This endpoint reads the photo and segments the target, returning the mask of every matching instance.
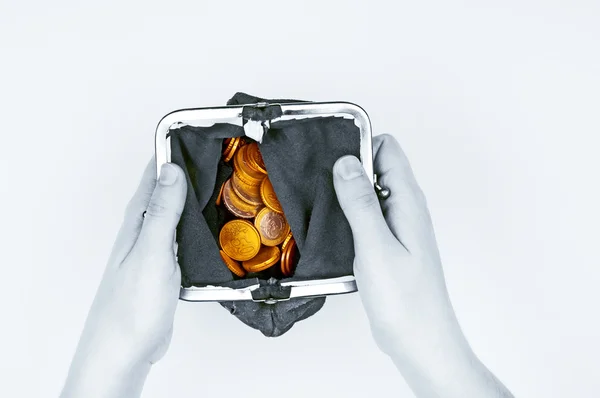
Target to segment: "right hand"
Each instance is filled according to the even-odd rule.
[[[451,350],[469,350],[461,332],[449,299],[431,219],[424,196],[416,181],[406,156],[392,135],[373,136],[374,171],[378,176],[378,183],[392,191],[388,199],[380,201],[362,166],[355,156],[346,156],[339,159],[334,166],[334,184],[338,199],[352,230],[355,251],[354,272],[360,296],[370,323],[373,336],[377,344],[383,352],[395,358],[404,357],[414,360],[439,355],[447,347]]]

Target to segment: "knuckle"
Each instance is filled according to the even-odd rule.
[[[387,145],[393,142],[396,143],[398,143],[397,142],[396,138],[392,135],[388,133],[384,133],[378,136],[380,138],[381,143]]]
[[[392,134],[382,134],[377,136],[373,140],[373,144],[375,148],[375,157],[376,167],[389,170],[392,165],[399,172],[403,174],[412,174],[412,170],[408,159],[398,140]]]
[[[396,153],[405,161],[405,156],[399,142],[396,137],[388,133],[385,133],[376,137],[379,137],[378,144],[383,147],[389,148],[393,148]]]
[[[157,200],[152,200],[149,204],[146,210],[146,216],[157,218],[162,218],[169,214],[169,209],[167,205],[163,201]]]
[[[377,197],[374,192],[366,191],[361,193],[356,196],[351,200],[353,208],[360,210],[369,209],[379,205],[379,201]]]

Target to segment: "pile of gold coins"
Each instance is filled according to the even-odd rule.
[[[221,187],[216,202],[216,206],[223,206],[234,218],[224,224],[219,233],[220,253],[224,263],[231,272],[240,277],[269,270],[278,264],[283,278],[293,275],[293,265],[297,255],[296,244],[280,203],[275,193],[256,142],[246,142],[241,136],[224,140],[223,161],[227,163],[233,163],[233,174]]]

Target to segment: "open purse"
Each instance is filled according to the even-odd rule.
[[[217,301],[244,323],[271,337],[282,335],[297,322],[311,316],[321,309],[327,295],[349,293],[357,290],[353,274],[354,247],[350,227],[339,205],[333,185],[333,164],[343,155],[354,155],[360,159],[371,182],[376,185],[373,169],[370,120],[364,110],[358,106],[347,102],[312,102],[292,100],[267,100],[238,92],[225,106],[179,110],[168,114],[159,123],[156,132],[156,151],[157,171],[166,162],[175,163],[183,169],[187,178],[188,189],[185,206],[176,233],[178,248],[177,257],[182,273],[181,299],[188,301]],[[259,274],[241,278],[229,270],[220,255],[219,231],[232,216],[224,209],[216,205],[223,183],[232,176],[233,168],[221,158],[225,140],[243,136],[245,141],[257,143],[269,177],[295,241],[298,254],[295,258],[293,275],[285,276],[275,267]]]

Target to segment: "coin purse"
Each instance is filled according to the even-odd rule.
[[[345,155],[353,155],[359,158],[371,183],[376,184],[373,168],[370,119],[362,107],[346,102],[313,102],[293,100],[268,100],[237,92],[225,106],[177,110],[164,116],[157,126],[155,138],[157,176],[163,163],[172,162],[181,167],[186,175],[188,187],[185,206],[176,232],[177,256],[182,275],[180,299],[197,302],[217,301],[247,325],[259,330],[266,336],[278,336],[289,330],[293,324],[314,314],[322,307],[328,295],[350,293],[357,290],[353,274],[354,247],[350,227],[339,205],[333,184],[333,165],[338,158]],[[232,167],[222,159],[224,140],[242,136],[247,142],[257,142],[270,180],[296,242],[297,251],[293,276],[283,277],[275,271],[259,277],[239,278],[226,267],[219,253],[219,232],[227,219],[227,211],[215,205],[222,184],[232,175]]]

